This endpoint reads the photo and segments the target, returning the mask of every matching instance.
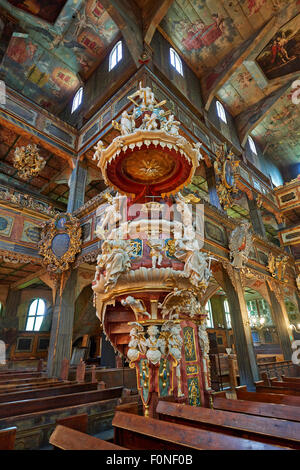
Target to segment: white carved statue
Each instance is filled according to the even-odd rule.
[[[192,219],[193,221],[192,214],[192,208],[186,203],[185,198],[179,191],[175,199],[176,203],[176,209],[181,215],[181,221],[185,228],[192,228]]]
[[[127,296],[126,298],[121,300],[121,304],[124,306],[130,305],[129,306],[131,307],[134,312],[136,316],[137,319],[138,315],[144,315],[148,317],[149,318],[151,318],[151,316],[147,311],[141,300],[137,299],[136,299],[132,296]]]
[[[162,130],[171,135],[179,135],[179,130],[180,122],[174,120],[174,115],[172,114],[171,113],[168,117],[168,119],[162,123]]]
[[[229,244],[231,263],[234,268],[240,269],[244,267],[244,263],[248,261],[249,254],[253,246],[252,235],[250,228],[250,223],[246,220],[233,230],[230,236]]]
[[[102,140],[99,140],[97,144],[94,148],[96,150],[92,158],[94,160],[100,160],[102,156],[104,148],[104,144],[103,144]]]
[[[150,362],[155,365],[159,363],[162,355],[160,349],[161,344],[161,340],[157,337],[159,330],[157,326],[156,325],[152,325],[147,328],[147,332],[149,336],[146,340],[146,342],[148,349],[146,355],[146,356],[149,361]]]
[[[105,239],[112,229],[115,228],[117,222],[119,222],[122,218],[122,211],[121,213],[122,201],[124,200],[124,196],[117,195],[113,198],[111,195],[107,195],[108,202],[111,204],[107,207],[103,218],[101,222],[97,225],[95,233],[99,239]],[[108,230],[104,230],[106,226],[108,226]]]
[[[161,265],[162,261],[164,242],[164,240],[160,239],[150,239],[147,243],[150,248],[150,254],[152,261],[152,268],[156,268],[157,265]]]
[[[210,265],[210,257],[205,253],[200,251],[198,241],[194,239],[183,238],[175,241],[175,257],[180,260],[185,262],[184,270],[182,275],[190,280],[191,283],[197,287],[203,286],[207,286],[211,275]]]
[[[206,324],[207,323],[203,322],[198,326],[198,330],[199,342],[200,348],[204,357],[208,357],[209,353],[209,341],[207,332],[206,328]]]
[[[102,248],[102,252],[97,259],[96,276],[101,272],[105,278],[105,282],[104,286],[106,290],[110,287],[115,285],[118,279],[121,274],[128,271],[131,267],[130,256],[130,252],[131,248],[127,241],[128,240],[107,240],[103,242]]]
[[[144,330],[143,326],[136,322],[130,323],[134,325],[136,325],[131,329],[130,334],[130,341],[128,345],[129,347],[127,354],[127,358],[128,357],[130,361],[134,361],[138,359],[139,355],[139,353],[144,354],[146,353],[147,347],[146,340],[144,334]]]
[[[157,114],[154,112],[153,111],[151,115],[145,115],[142,123],[141,128],[147,130],[147,131],[156,130],[158,126],[157,119]]]
[[[122,135],[126,135],[134,132],[135,128],[135,122],[134,117],[133,115],[129,115],[126,110],[122,112],[121,119],[121,123],[120,127],[121,133]]]
[[[140,106],[142,111],[149,109],[153,109],[156,102],[153,91],[152,91],[150,87],[142,87],[142,82],[139,82],[139,89],[129,96],[128,99],[137,105],[137,104],[134,99],[138,97],[141,101],[142,102],[138,105]]]
[[[183,396],[181,385],[181,369],[180,371],[181,364],[182,352],[181,354],[182,348],[183,340],[181,336],[181,328],[180,324],[177,324],[171,321],[167,321],[162,325],[161,330],[161,335],[164,336],[164,332],[166,333],[165,335],[168,351],[176,360],[177,362],[176,370],[177,384],[178,389],[177,394],[179,396]]]
[[[200,161],[204,159],[203,155],[201,154],[200,150],[203,144],[198,142],[199,143],[194,144],[193,146],[197,160],[198,160],[198,163],[200,163]]]

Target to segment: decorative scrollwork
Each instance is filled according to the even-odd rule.
[[[37,144],[30,144],[25,147],[17,147],[15,151],[14,167],[18,170],[18,173],[21,179],[27,180],[33,177],[38,175],[45,166],[46,162],[39,154]]]
[[[62,214],[58,214],[52,219],[46,222],[43,227],[41,235],[41,240],[39,243],[40,253],[43,257],[43,264],[47,265],[47,270],[58,273],[59,273],[69,270],[70,264],[74,262],[76,254],[80,251],[81,245],[81,229],[79,221],[69,213],[64,213]]]

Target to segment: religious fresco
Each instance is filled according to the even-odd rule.
[[[293,91],[290,86],[286,91],[276,102],[265,117],[257,126],[252,133],[261,145],[263,150],[266,155],[279,164],[284,162],[291,164],[299,162],[300,144],[300,120],[299,105],[293,104],[292,99]]]
[[[11,5],[46,21],[50,23],[54,23],[60,13],[66,2],[66,0],[22,0],[24,1],[18,0],[7,0]]]
[[[163,31],[180,51],[184,54],[188,62],[196,73],[200,75],[212,68],[230,52],[248,38],[264,24],[284,4],[289,0],[246,0],[233,0],[225,4],[216,0],[175,0],[167,13],[160,26]]]
[[[20,23],[23,33],[13,33],[1,63],[0,70],[8,86],[23,94],[31,100],[40,105],[45,109],[57,114],[65,107],[82,83],[81,78],[84,80],[95,70],[119,35],[119,30],[104,8],[98,0],[88,0],[84,2],[76,0],[69,0],[65,5],[56,21],[53,25],[31,15],[20,9],[14,9],[12,13]],[[0,0],[0,5],[10,11],[11,7],[7,1]]]
[[[263,71],[266,77],[270,80],[292,73],[296,72],[300,70],[300,15],[299,15],[282,27],[273,37],[257,58],[257,62]]]

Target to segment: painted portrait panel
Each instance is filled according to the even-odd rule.
[[[300,71],[300,17],[299,15],[281,28],[273,37],[257,58],[256,60],[266,77],[270,80]]]

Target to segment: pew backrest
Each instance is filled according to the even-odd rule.
[[[88,415],[87,413],[83,413],[81,414],[68,416],[68,417],[57,419],[56,422],[57,425],[61,425],[74,430],[79,431],[83,433],[87,433],[88,425]]]
[[[0,430],[0,450],[13,450],[14,448],[16,433],[17,427],[11,427],[4,429]]]
[[[53,432],[50,437],[49,441],[56,449],[67,450],[106,450],[110,451],[117,450],[127,450],[126,448],[118,446],[109,442],[93,437],[73,429],[60,425],[58,425]]]

